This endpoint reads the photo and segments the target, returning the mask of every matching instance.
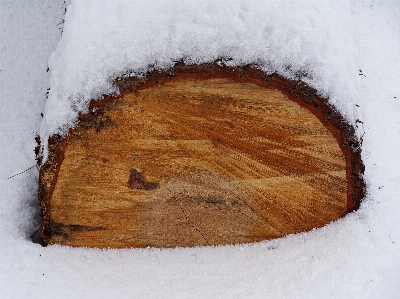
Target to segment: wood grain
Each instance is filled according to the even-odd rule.
[[[142,247],[165,247],[211,245],[253,242],[279,237],[320,227],[348,213],[348,182],[346,178],[346,158],[336,139],[315,115],[277,90],[267,88],[248,82],[241,82],[228,78],[195,78],[190,76],[143,87],[107,103],[81,118],[79,125],[66,136],[59,145],[56,176],[53,168],[46,187],[52,188],[46,215],[47,226],[46,243],[105,248]]]

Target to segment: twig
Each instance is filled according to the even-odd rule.
[[[14,175],[7,178],[7,180],[22,174],[37,166],[36,164],[27,169],[19,173]]]
[[[34,238],[34,237],[37,233],[41,227],[41,223],[39,226],[35,228],[34,232],[29,236],[31,240],[32,239]]]

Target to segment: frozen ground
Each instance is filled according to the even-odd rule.
[[[1,146],[0,165],[0,294],[2,298],[328,298],[400,298],[400,161],[398,157],[400,150],[400,4],[396,1],[162,1],[73,1],[66,14],[62,39],[58,23],[63,19],[63,1],[0,0],[0,142]],[[84,109],[89,99],[104,92],[113,92],[111,78],[124,72],[140,73],[154,67],[169,67],[175,60],[184,59],[187,63],[211,61],[219,58],[231,58],[230,64],[256,63],[267,72],[277,71],[292,78],[299,71],[309,74],[303,79],[329,97],[334,105],[353,123],[357,122],[359,136],[364,135],[363,154],[368,195],[359,210],[321,229],[276,240],[248,245],[164,250],[154,249],[101,250],[53,246],[45,247],[32,243],[29,237],[39,222],[36,206],[37,170],[33,168],[13,178],[8,178],[34,165],[34,135],[40,133],[42,137],[55,132],[64,132],[75,120],[76,113]],[[49,100],[44,96],[50,87]]]

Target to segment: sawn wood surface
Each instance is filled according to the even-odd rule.
[[[46,180],[51,191],[48,207],[47,230],[52,233],[46,236],[46,243],[105,248],[198,246],[254,242],[310,230],[324,225],[348,213],[348,184],[346,178],[346,160],[337,140],[315,115],[277,90],[265,88],[249,82],[241,82],[228,78],[193,78],[188,77],[162,82],[127,93],[86,115],[80,122],[62,141],[57,173]]]

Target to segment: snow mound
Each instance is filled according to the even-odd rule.
[[[348,106],[354,100],[349,98],[350,90],[355,88],[352,78],[359,71],[355,64],[356,48],[351,28],[354,22],[349,8],[332,1],[317,5],[317,1],[300,2],[288,1],[279,2],[273,1],[262,3],[258,1],[213,1],[164,1],[160,3],[145,1],[75,1],[68,7],[62,39],[49,61],[51,75],[50,90],[40,134],[44,142],[54,133],[63,135],[76,124],[78,112],[86,112],[90,99],[98,99],[101,95],[119,93],[112,80],[124,74],[141,75],[153,69],[163,69],[172,67],[176,61],[182,60],[187,64],[211,62],[219,59],[228,65],[254,64],[268,73],[276,72],[290,78],[302,78],[325,95],[330,95],[335,103],[336,97],[346,98]],[[349,116],[353,111],[345,111]]]

